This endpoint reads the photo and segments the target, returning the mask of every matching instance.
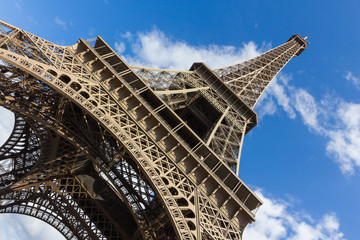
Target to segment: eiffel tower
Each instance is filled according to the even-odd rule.
[[[81,39],[74,45],[65,47],[57,45],[21,29],[0,21],[0,104],[15,114],[15,126],[10,136],[0,149],[0,213],[14,213],[28,215],[39,219],[53,226],[67,239],[242,239],[242,234],[247,225],[255,221],[255,213],[263,202],[237,177],[243,138],[257,123],[257,116],[253,109],[257,101],[270,82],[292,57],[297,56],[307,47],[306,39],[295,34],[284,44],[248,61],[218,69],[210,69],[203,63],[194,63],[189,71],[176,71],[130,66],[100,37],[88,41]]]

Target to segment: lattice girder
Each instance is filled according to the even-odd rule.
[[[78,217],[81,219],[85,219],[86,221],[86,217],[94,220],[94,212],[96,209],[97,213],[96,221],[92,220],[91,222],[97,226],[100,224],[102,232],[107,239],[121,239],[123,234],[118,235],[121,232],[119,228],[115,231],[110,227],[112,223],[113,225],[118,221],[107,221],[106,225],[103,221],[107,219],[106,212],[97,210],[100,207],[93,204],[89,204],[92,206],[82,204],[76,208],[80,209],[84,209],[85,215]],[[21,180],[12,185],[10,189],[17,189],[21,191],[27,191],[30,189],[34,189],[32,185],[33,182],[39,182],[35,185],[43,185],[40,192],[37,192],[38,198],[46,198],[49,196],[41,196],[41,194],[47,193],[45,185],[39,183],[42,179],[41,175],[44,175],[44,170],[46,173],[46,168],[39,167],[41,160],[38,160],[34,167],[28,166],[30,168],[30,173],[25,176],[26,181]],[[72,201],[76,201],[78,204],[83,203],[86,198],[87,202],[91,203],[95,200],[88,199],[88,194],[83,190],[79,192],[80,187],[79,183],[76,184],[76,189],[72,186],[75,184],[70,185],[68,179],[70,178],[66,179],[59,180],[60,184],[56,184],[60,187],[55,191],[62,194],[66,194],[68,200],[68,195],[72,196]],[[14,209],[12,208],[4,212],[12,212],[31,215],[36,216],[32,210],[31,213],[22,211],[17,212],[18,208]],[[90,238],[94,240],[94,237],[101,239],[102,234],[98,233]],[[68,238],[71,238],[68,234],[63,232],[62,229],[56,228],[61,232]],[[70,146],[65,144],[65,141],[60,144],[65,148],[71,148]],[[92,210],[90,215],[85,209],[90,207],[95,210]],[[74,206],[67,203],[69,210],[74,211],[70,209],[74,208]],[[68,222],[64,225],[69,225],[70,228],[75,224]],[[50,176],[54,177],[62,173],[54,173]],[[39,206],[30,206],[31,209],[39,208]],[[3,196],[0,199],[5,200],[10,200]],[[40,208],[39,210],[35,210],[35,212],[43,212]],[[54,167],[50,169],[55,172],[56,168]],[[78,182],[72,178],[71,182]],[[34,172],[34,177],[31,176],[31,172]],[[82,235],[81,234],[81,238],[88,238]],[[40,154],[41,158],[44,158],[43,154]],[[73,190],[69,193],[69,187]],[[51,162],[56,162],[56,160],[47,159],[53,161]],[[56,149],[61,153],[64,151]],[[62,160],[58,162],[64,162],[63,158]],[[68,174],[68,171],[62,175]],[[37,202],[35,203],[38,205],[41,203]],[[4,194],[4,190],[2,190],[3,195]],[[10,190],[5,190],[5,192],[9,191]],[[78,196],[75,199],[74,196]],[[51,212],[51,209],[47,210]],[[66,190],[64,193],[64,188]],[[27,201],[26,199],[22,201]],[[56,154],[56,156],[58,155],[60,154]],[[101,220],[101,222],[97,221]],[[100,230],[96,230],[97,232]],[[4,204],[7,206],[9,205]],[[52,224],[52,222],[49,223]],[[128,239],[128,237],[125,238]],[[86,223],[81,223],[84,224]]]
[[[85,190],[77,177],[68,177],[56,180],[33,184],[6,192],[1,195],[2,203],[0,207],[0,213],[17,213],[32,216],[40,219],[48,223],[53,226],[68,239],[130,239],[116,224],[118,224],[103,210],[101,205],[97,199],[89,197],[89,193]]]
[[[48,199],[44,198],[42,194],[36,194],[39,196],[32,201],[42,202],[43,209],[34,204],[31,200],[32,195],[24,191],[14,191],[9,193],[0,195],[2,200],[0,208],[0,213],[14,213],[28,215],[39,219],[49,224],[59,231],[65,238],[73,240],[82,238],[78,235],[77,237],[77,231],[67,224],[63,219],[66,219],[66,217],[62,217],[62,211],[57,212]]]
[[[257,124],[257,120],[253,121],[243,120],[240,125],[245,126],[241,135],[236,131],[228,133],[234,139],[232,143],[222,136],[221,132],[217,129],[221,124],[223,118],[231,118],[230,113],[226,110],[228,107],[225,103],[219,104],[219,94],[214,94],[208,84],[206,84],[203,78],[196,74],[196,71],[180,71],[155,69],[133,66],[132,67],[163,100],[174,110],[188,106],[191,101],[196,98],[196,94],[202,94],[215,106],[219,106],[224,115],[220,118],[215,127],[205,140],[210,147],[215,151],[222,160],[228,163],[230,167],[238,173],[243,136],[248,132]],[[292,57],[297,56],[306,48],[307,42],[297,34],[290,38],[288,42],[257,57],[244,62],[227,67],[216,69],[214,71],[229,88],[252,109],[270,82]],[[224,151],[232,154],[224,156]],[[215,140],[215,138],[220,139],[220,142]],[[223,144],[225,142],[230,144]],[[222,149],[229,148],[226,150]]]
[[[251,129],[256,123],[253,119],[247,120],[233,109],[208,85],[204,79],[199,76],[196,72],[192,71],[182,72],[170,71],[158,69],[152,69],[136,67],[132,67],[153,90],[158,95],[175,111],[184,108],[201,95],[215,107],[222,115],[206,135],[204,135],[203,139],[207,144],[219,157],[221,159],[228,164],[231,169],[238,169],[239,159],[237,155],[239,152],[239,146],[241,146],[243,134]],[[228,132],[228,135],[224,136],[219,128],[224,120],[225,119],[234,127],[234,131]],[[234,141],[230,143],[228,140],[230,134]],[[219,142],[214,139],[223,139]],[[225,150],[228,154],[224,154]]]
[[[241,63],[222,68],[216,69],[214,70],[220,77],[249,107],[253,108],[260,97],[270,82],[287,63],[292,58],[299,55],[307,46],[308,43],[298,35],[294,35],[285,43],[259,56]]]
[[[28,124],[20,117],[16,115],[14,129],[9,138],[0,149],[1,155],[0,159],[1,165],[1,171],[0,175],[1,183],[0,189],[4,189],[17,181],[28,172],[31,167],[36,164],[37,160],[38,160],[40,148],[41,148],[40,143],[34,131],[30,129]]]
[[[86,115],[78,108],[76,110],[72,104],[67,104],[67,110],[62,110],[65,116],[58,116],[57,121],[62,120],[62,122],[49,122],[50,119],[45,120],[44,124],[46,124],[55,131],[61,129],[61,133],[69,140],[75,141],[75,139],[80,139],[79,143],[84,141],[84,135],[89,141],[83,145],[87,146],[94,145],[102,149],[109,147],[100,157],[100,158],[104,159],[112,165],[113,172],[117,172],[116,168],[118,168],[120,159],[123,154],[111,153],[114,149],[114,147],[111,148],[108,137],[102,129],[96,129],[100,127],[100,125],[96,123],[89,124],[90,119],[87,119]],[[57,163],[60,167],[64,167],[65,163],[63,157],[60,162],[48,157],[48,159],[44,157],[47,161],[41,164],[36,165],[36,169],[32,169],[33,174],[29,174],[21,181],[15,185],[26,185],[29,181],[32,182],[51,177],[64,175],[77,170],[74,163],[75,159],[78,165],[82,162],[75,158],[65,164],[70,165],[70,169],[60,172],[56,168],[53,163]],[[38,121],[44,121],[41,117],[44,112],[37,111],[28,107],[25,99],[16,97],[20,99],[12,99],[11,104],[3,105],[15,112],[25,112],[24,108],[28,109],[27,114],[32,113],[32,115],[26,115],[31,116]],[[155,216],[146,222],[143,220],[140,222],[139,227],[147,227],[151,221],[159,216]],[[46,109],[51,112],[51,106],[46,106],[47,102],[53,103],[53,101],[44,101],[41,105],[42,109]],[[71,146],[68,146],[63,142],[58,144],[68,151]],[[130,176],[122,172],[121,179],[130,179]],[[52,163],[50,170],[52,170],[52,174],[49,174],[48,169],[47,162]],[[38,81],[36,81],[39,86],[34,89],[39,89],[45,87]],[[117,145],[116,150],[120,152],[124,150]],[[149,232],[157,230],[148,228],[143,230]],[[153,234],[145,238],[147,239],[156,238]],[[138,210],[134,216],[135,218],[141,215]],[[128,189],[131,193],[130,195],[136,194],[136,191]],[[148,208],[146,214],[150,216],[149,212],[151,208]],[[142,201],[142,198],[137,197],[138,201]],[[51,140],[46,142],[51,146]],[[52,114],[48,113],[44,115],[51,116]],[[131,178],[138,177],[132,174]],[[57,149],[52,145],[53,151]],[[156,200],[156,195],[151,197]],[[145,217],[145,213],[142,213],[143,218]],[[5,96],[10,95],[3,92]],[[143,182],[143,180],[138,180],[137,182]],[[19,92],[21,88],[19,87],[17,91]],[[38,125],[35,129],[40,129]],[[142,188],[147,187],[143,184]],[[92,150],[96,150],[95,146]],[[85,147],[81,149],[85,151]],[[75,144],[79,147],[81,145]],[[57,109],[57,105],[54,107]],[[32,108],[36,108],[34,105]],[[134,204],[140,204],[135,202]],[[5,87],[4,89],[9,89]],[[96,151],[93,155],[97,153]]]
[[[138,77],[132,73],[129,69],[125,68],[126,69],[117,69],[119,70],[114,69],[120,76],[124,76],[124,77],[127,81],[131,81],[130,84],[134,83],[135,86],[132,86],[139,91],[141,96],[143,92],[148,91],[147,94],[151,94],[144,84],[141,83],[140,79],[136,78]],[[173,150],[175,146],[175,148],[179,148],[180,146],[179,144],[175,145],[171,145],[172,143],[171,139],[171,135],[167,134],[166,136],[165,134],[166,140],[166,144],[168,144],[171,146],[163,146],[164,148],[168,147],[168,149]],[[124,64],[121,59],[120,59],[115,55],[116,56],[112,55],[118,59],[112,59],[111,61],[105,60],[110,64],[117,65],[121,63]],[[165,113],[161,112],[164,109],[166,109],[166,105],[161,105],[159,106],[154,108],[156,112],[160,112],[160,115],[166,114],[166,111]],[[176,124],[169,122],[167,122],[171,125],[176,126],[174,131],[179,131],[179,128],[184,128],[187,126],[182,124]],[[203,151],[206,150],[200,145],[198,143],[196,147],[194,146],[195,149]],[[114,85],[121,90],[123,90],[123,85]],[[164,137],[158,137],[158,142],[162,142],[164,139]],[[108,55],[106,54],[112,54],[104,51],[100,54]],[[134,104],[136,109],[137,108],[141,105],[138,104]],[[143,114],[146,110],[147,109],[142,109],[141,113]],[[100,39],[100,45],[104,42]],[[111,77],[109,81],[113,81],[113,77]],[[162,119],[169,121],[166,117]],[[160,130],[160,136],[161,134],[161,128],[157,131],[159,132]],[[129,94],[125,93],[122,95],[129,96],[127,95]],[[98,46],[98,48],[102,48],[104,46]],[[159,124],[155,125],[158,129],[159,125]],[[158,118],[156,122],[161,121]],[[108,52],[109,50],[111,53],[111,49],[108,48]],[[95,45],[95,49],[97,49],[96,43]],[[150,116],[146,115],[146,119]],[[150,120],[147,124],[151,124]],[[180,160],[184,160],[182,156]],[[146,106],[145,102],[142,103]],[[150,96],[148,95],[144,95],[148,97]],[[169,151],[166,148],[165,151]],[[113,91],[115,92],[116,87]],[[115,84],[116,80],[115,82],[112,82]],[[216,166],[216,168],[218,167],[220,166]],[[136,96],[135,93],[134,96]],[[141,97],[140,100],[141,102]]]

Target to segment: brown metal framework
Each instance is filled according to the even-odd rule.
[[[243,138],[257,123],[256,113],[252,109],[267,85],[293,56],[297,56],[306,48],[307,42],[298,35],[294,35],[284,44],[251,60],[224,68],[212,70],[202,63],[195,63],[189,71],[172,71],[129,66],[99,37],[92,41],[79,40],[75,45],[65,47],[54,44],[30,33],[0,21],[0,105],[15,113],[15,128],[7,141],[0,149],[0,213],[17,213],[29,215],[47,222],[69,239],[240,239],[246,226],[255,220],[255,213],[262,202],[237,176]]]

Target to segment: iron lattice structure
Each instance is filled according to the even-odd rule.
[[[130,66],[113,51],[100,36],[92,41],[80,40],[73,46],[60,46],[4,22],[0,22],[0,105],[15,113],[15,124],[12,134],[0,150],[0,213],[15,213],[29,215],[42,220],[53,226],[69,239],[240,239],[246,226],[255,220],[255,213],[262,202],[237,176],[243,137],[258,123],[253,107],[268,84],[292,57],[297,56],[306,48],[307,42],[298,35],[293,35],[286,43],[255,58],[232,66],[212,70],[202,63],[195,63],[189,71],[171,71]]]

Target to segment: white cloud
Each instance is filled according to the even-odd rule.
[[[283,74],[279,74],[275,79],[271,81],[268,87],[259,101],[258,105],[261,105],[261,108],[259,112],[259,116],[261,117],[267,114],[273,115],[277,108],[275,104],[274,100],[276,100],[277,104],[282,107],[285,112],[287,113],[290,118],[295,118],[296,116],[295,112],[293,108],[290,104],[290,100],[288,92],[288,81],[290,80],[290,76]],[[271,103],[271,110],[269,104],[269,103]],[[272,98],[273,95],[275,99]]]
[[[335,129],[328,132],[329,141],[327,147],[328,153],[336,156],[336,160],[339,162],[341,169],[344,174],[354,174],[355,167],[360,168],[360,104],[343,102],[338,105],[337,115],[338,121]]]
[[[0,214],[0,227],[1,225],[0,234],[1,239],[21,240],[25,239],[32,240],[44,240],[49,239],[50,236],[52,240],[63,240],[65,239],[60,232],[59,233],[56,229],[44,222],[35,218],[27,216],[15,214]]]
[[[355,77],[352,73],[353,72],[348,71],[346,75],[345,76],[346,80],[351,81],[359,90],[360,88],[360,79],[359,77]]]
[[[21,11],[22,11],[22,8],[19,2],[17,1],[14,2],[14,3],[17,9]]]
[[[339,164],[341,172],[346,175],[350,175],[354,174],[356,168],[360,168],[360,103],[353,103],[347,102],[342,99],[335,96],[326,96],[318,102],[306,89],[295,88],[287,83],[292,78],[284,74],[280,74],[269,86],[265,94],[261,98],[256,108],[262,118],[265,114],[273,115],[277,108],[275,102],[287,113],[290,118],[294,118],[298,114],[300,115],[303,123],[308,127],[311,132],[322,136],[327,140],[326,147],[326,153]]]
[[[318,118],[318,108],[314,98],[306,90],[302,89],[296,89],[296,90],[294,94],[295,102],[294,104],[296,109],[300,114],[302,117],[304,124],[313,129],[316,131],[319,131]]]
[[[54,20],[56,24],[62,27],[63,27],[64,30],[68,29],[66,27],[66,25],[67,25],[65,21],[61,19],[57,16],[56,16]]]
[[[278,240],[282,239],[301,240],[316,240],[320,239],[337,240],[344,239],[343,234],[340,230],[340,225],[335,213],[330,213],[323,215],[321,219],[317,219],[315,220],[302,212],[294,211],[290,208],[288,203],[283,200],[272,199],[266,196],[259,190],[255,190],[256,194],[263,200],[264,204],[259,210],[256,216],[256,222],[248,227],[244,232],[243,239],[252,240]]]
[[[0,107],[0,146],[7,140],[13,129],[14,123],[14,114],[11,112],[2,107]]]
[[[126,48],[125,44],[122,42],[116,42],[115,45],[115,51],[120,55],[121,55],[125,52]]]
[[[191,46],[185,42],[181,41],[175,41],[166,36],[164,33],[156,29],[155,29],[150,32],[145,32],[137,33],[135,40],[132,33],[128,32],[120,36],[125,40],[131,40],[133,41],[128,43],[132,52],[124,55],[129,64],[156,68],[188,70],[194,62],[204,62],[210,67],[221,67],[233,64],[256,56],[260,54],[260,50],[254,42],[243,43],[241,47],[212,45],[206,46]],[[115,43],[115,49],[118,50],[120,55],[125,48],[124,41]]]
[[[121,37],[127,39],[127,40],[131,40],[133,36],[134,35],[130,32],[128,31],[123,34],[121,34]]]
[[[259,118],[261,118],[266,115],[274,115],[277,111],[278,109],[276,104],[272,98],[269,98],[265,101],[263,101],[260,103],[259,104],[260,107],[257,109],[261,108],[260,109],[258,116],[259,114]],[[264,96],[262,99],[266,99]]]

